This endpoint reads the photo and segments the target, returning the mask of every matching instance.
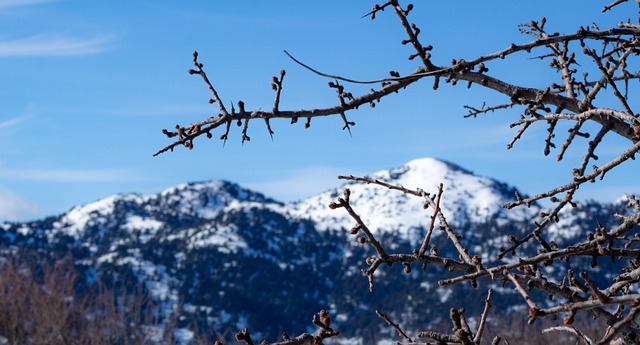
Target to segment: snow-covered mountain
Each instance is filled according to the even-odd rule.
[[[283,203],[225,180],[177,185],[155,195],[121,194],[76,207],[61,215],[31,222],[0,224],[0,248],[10,248],[12,252],[31,249],[52,258],[65,254],[72,255],[80,272],[111,282],[121,280],[123,284],[143,284],[153,297],[169,311],[176,311],[180,304],[185,328],[197,320],[200,329],[213,329],[218,332],[250,326],[264,334],[298,333],[306,331],[312,314],[322,309],[330,310],[336,326],[346,336],[362,336],[366,329],[378,329],[379,321],[373,310],[397,311],[396,319],[402,319],[407,328],[418,327],[432,321],[431,311],[452,307],[482,308],[483,292],[460,285],[450,289],[439,288],[435,282],[442,272],[428,271],[403,275],[396,266],[376,272],[379,277],[373,294],[368,293],[368,282],[360,273],[366,257],[373,254],[370,247],[360,245],[345,230],[355,225],[343,209],[330,210],[328,205],[342,195],[344,187],[351,189],[351,204],[386,247],[408,254],[420,244],[433,210],[423,210],[422,199],[376,185],[349,182],[342,186],[298,202]],[[493,179],[478,176],[454,164],[430,158],[413,160],[402,167],[374,172],[368,177],[412,189],[420,188],[433,194],[441,182],[445,186],[441,204],[445,216],[473,252],[490,261],[508,234],[518,234],[530,230],[531,221],[539,209],[535,206],[507,211],[500,206],[513,200],[516,189]],[[576,220],[559,224],[551,230],[562,237],[577,236],[576,229],[593,226],[593,218],[606,225],[617,206],[591,203],[587,213],[576,213],[566,218]],[[432,241],[443,255],[452,250],[449,243],[436,231]],[[509,295],[500,299],[509,304]]]
[[[535,214],[535,210],[523,208],[508,211],[502,208],[503,204],[513,201],[516,189],[503,183],[489,178],[478,176],[454,164],[432,158],[424,158],[411,161],[399,168],[378,171],[367,177],[373,180],[377,180],[412,190],[421,189],[435,196],[439,183],[443,184],[443,192],[441,208],[450,223],[456,225],[485,222],[490,220],[503,222],[526,219]],[[423,210],[424,199],[397,191],[391,191],[378,185],[355,182],[349,182],[340,187],[291,205],[292,214],[298,217],[307,217],[313,220],[320,229],[351,228],[354,223],[347,213],[329,209],[327,205],[341,196],[344,188],[351,189],[351,205],[374,232],[392,231],[407,234],[427,226],[432,211]]]

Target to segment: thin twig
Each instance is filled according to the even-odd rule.
[[[612,340],[619,334],[625,330],[630,324],[632,322],[637,318],[640,311],[640,307],[632,307],[629,313],[621,320],[620,320],[610,327],[609,332],[601,339],[595,344],[600,345],[609,344],[611,340]]]
[[[406,334],[399,326],[399,325],[394,323],[384,314],[378,310],[376,310],[376,315],[381,318],[388,324],[397,331],[400,336],[405,339],[410,343],[413,343],[413,340],[408,336]]]
[[[574,334],[580,338],[586,345],[593,345],[594,343],[592,339],[591,339],[585,334],[579,331],[573,327],[563,326],[558,326],[556,327],[552,327],[542,330],[542,333],[549,333],[553,331],[560,331],[569,332]]]
[[[432,232],[435,226],[435,222],[437,215],[440,210],[440,203],[443,190],[443,185],[439,183],[438,192],[436,198],[434,212],[432,216],[431,215],[431,220],[424,240],[419,250],[418,255],[422,257],[428,248]]]
[[[540,309],[537,305],[531,298],[528,293],[521,285],[518,281],[516,277],[511,273],[507,273],[506,275],[509,280],[514,284],[516,289],[521,295],[529,306],[529,313],[530,319],[535,319],[539,314]]]
[[[489,309],[491,306],[492,289],[489,289],[488,292],[487,297],[485,301],[485,306],[483,311],[481,317],[479,324],[478,329],[475,336],[473,340],[474,342],[475,343],[479,345],[483,334],[487,318]]]
[[[574,189],[585,182],[594,179],[600,175],[609,171],[629,159],[635,159],[635,155],[640,149],[640,141],[636,141],[632,146],[617,157],[606,164],[597,168],[591,173],[577,178],[573,181],[567,184],[529,198],[505,204],[503,207],[510,209],[516,206],[524,204],[530,204],[538,200],[552,196],[567,190]]]

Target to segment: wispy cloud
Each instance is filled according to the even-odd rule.
[[[113,40],[113,36],[102,36],[87,38],[74,38],[61,35],[43,34],[22,38],[12,39],[0,38],[0,57],[24,57],[47,56],[70,56],[89,55],[101,53],[107,51],[111,46]]]
[[[0,9],[4,8],[22,6],[34,5],[51,2],[52,2],[57,0],[0,0]]]
[[[29,119],[29,116],[21,116],[17,117],[5,120],[0,120],[0,129],[3,129],[12,127],[21,123]]]
[[[116,169],[75,170],[73,169],[2,169],[0,172],[0,178],[16,180],[48,182],[101,182],[128,181],[139,179],[138,175],[129,171]]]
[[[35,218],[40,215],[41,212],[37,206],[23,197],[16,194],[12,191],[0,186],[0,221],[22,221]]]

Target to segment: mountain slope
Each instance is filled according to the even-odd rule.
[[[342,209],[330,210],[327,205],[341,196],[344,187],[351,188],[351,203],[385,246],[396,252],[409,253],[419,245],[428,225],[432,210],[424,210],[422,199],[378,186],[351,182],[300,202],[282,203],[228,181],[212,181],[178,185],[155,195],[121,194],[74,208],[65,214],[33,222],[0,224],[0,246],[12,249],[4,253],[32,249],[51,258],[71,254],[80,272],[109,284],[133,287],[141,283],[166,313],[181,310],[180,327],[197,327],[222,333],[226,330],[250,327],[273,339],[284,331],[294,335],[308,330],[310,316],[321,309],[330,310],[336,326],[344,336],[370,337],[367,331],[379,329],[379,320],[373,310],[385,310],[392,319],[403,320],[406,329],[421,329],[443,310],[465,306],[471,312],[482,307],[485,290],[459,285],[450,289],[437,286],[435,281],[448,273],[436,267],[423,271],[416,268],[409,274],[402,274],[402,266],[382,267],[376,272],[376,286],[373,293],[368,293],[368,281],[360,274],[367,257],[374,254],[371,247],[358,244],[346,231],[355,224]],[[421,188],[433,194],[443,182],[442,210],[472,254],[480,254],[486,262],[494,260],[497,248],[504,245],[509,234],[519,235],[530,230],[531,220],[537,212],[537,206],[507,211],[500,206],[514,198],[515,188],[489,178],[481,177],[451,163],[427,158],[412,161],[401,167],[375,172],[369,177],[411,189]],[[605,227],[615,222],[611,216],[623,206],[589,203],[586,211],[570,210],[566,220],[548,230],[558,237],[558,242],[584,235],[584,229],[594,225],[597,218]],[[458,254],[440,232],[435,232],[431,242],[443,256]],[[502,288],[495,299],[506,307],[520,302],[520,297]]]

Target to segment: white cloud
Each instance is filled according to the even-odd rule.
[[[0,120],[0,129],[2,129],[12,127],[25,121],[30,117],[27,116],[19,116],[21,117],[17,117],[6,120]]]
[[[364,174],[351,168],[321,167],[312,167],[293,172],[290,176],[286,176],[281,179],[269,181],[250,183],[243,183],[243,185],[249,188],[263,193],[267,196],[282,201],[294,201],[309,197],[341,185],[345,182],[338,179],[338,175],[364,175]]]
[[[0,172],[0,177],[7,179],[35,181],[58,182],[95,182],[118,181],[126,181],[134,179],[138,179],[138,176],[126,170],[112,169],[79,170],[67,169],[2,169]]]
[[[61,35],[42,34],[23,38],[13,39],[0,38],[0,57],[21,57],[44,56],[67,56],[88,55],[101,53],[109,49],[110,45],[113,40],[113,36],[105,36],[82,39],[66,37]]]
[[[38,4],[51,2],[56,0],[0,0],[0,9],[4,8],[21,6],[36,5]]]
[[[0,185],[0,221],[23,221],[35,218],[41,214],[40,210],[36,205],[24,198],[5,188]]]

